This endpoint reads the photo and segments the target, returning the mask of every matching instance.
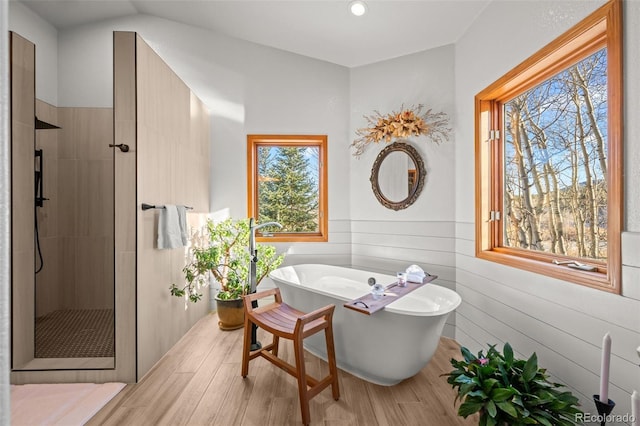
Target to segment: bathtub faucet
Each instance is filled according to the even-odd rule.
[[[269,226],[277,226],[278,228],[282,228],[282,224],[275,222],[269,222],[258,225],[255,225],[254,218],[250,218],[249,224],[250,228],[249,253],[250,251],[251,261],[250,260],[249,283],[249,293],[255,293],[257,284],[256,280],[257,270],[257,264],[258,260],[256,244],[256,230]]]
[[[255,293],[257,285],[257,266],[258,258],[255,237],[256,230],[269,226],[276,226],[282,229],[282,225],[276,222],[269,222],[258,225],[255,224],[254,218],[250,218],[249,223],[250,230],[249,247],[250,257],[249,280],[249,293]],[[257,341],[257,326],[252,323],[251,344],[250,351],[261,349],[261,343]],[[252,301],[252,307],[257,309],[257,301]]]

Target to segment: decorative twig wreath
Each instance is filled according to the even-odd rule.
[[[430,108],[423,113],[424,105],[420,104],[407,109],[401,108],[400,112],[395,111],[387,115],[383,115],[376,111],[371,115],[364,116],[370,126],[358,129],[355,134],[360,136],[349,145],[354,148],[353,156],[360,157],[370,143],[378,143],[383,140],[388,143],[395,139],[424,135],[430,138],[434,142],[438,144],[444,141],[448,141],[451,130],[447,114],[443,112],[434,113]]]

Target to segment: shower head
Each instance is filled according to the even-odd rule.
[[[36,115],[35,120],[35,129],[41,130],[42,129],[60,129],[60,127],[50,123],[40,120]]]

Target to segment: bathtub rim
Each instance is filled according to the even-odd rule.
[[[441,308],[435,311],[419,311],[402,309],[394,306],[398,301],[391,302],[382,309],[393,314],[413,316],[434,316],[432,317],[447,315],[457,309],[462,302],[461,296],[455,291],[448,288],[431,283],[429,283],[424,286],[436,286],[436,291],[443,292],[454,298],[450,305],[445,309]],[[368,272],[373,273],[373,272],[360,269],[334,265],[317,263],[305,263],[292,265],[282,266],[269,273],[269,277],[276,283],[281,282],[293,287],[299,287],[314,293],[335,298],[344,302],[347,302],[353,299],[332,293],[325,292],[313,287],[306,286],[278,277],[273,276],[276,272],[287,268],[296,269],[296,267],[327,267],[339,269],[351,270],[365,273]],[[374,273],[378,275],[383,275],[391,279],[395,279],[394,276],[382,273]]]

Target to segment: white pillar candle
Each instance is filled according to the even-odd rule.
[[[602,403],[608,404],[608,396],[609,374],[610,367],[611,345],[611,337],[607,332],[603,338],[602,353],[601,365],[600,384],[600,389],[599,398]]]
[[[634,390],[631,396],[632,421],[632,426],[640,426],[640,418],[639,420],[640,412],[640,395],[638,391]]]

